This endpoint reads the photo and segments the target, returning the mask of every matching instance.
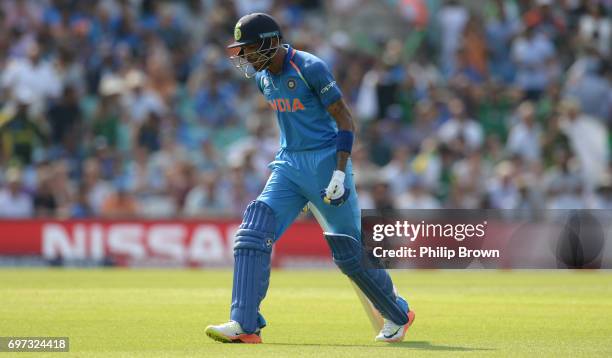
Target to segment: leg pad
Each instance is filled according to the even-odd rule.
[[[386,271],[382,269],[365,269],[362,260],[363,252],[361,242],[351,236],[339,234],[325,233],[325,237],[331,249],[334,261],[344,274],[345,274],[359,287],[372,303],[379,312],[386,318],[400,325],[406,324],[408,308],[401,304],[393,289],[393,284],[390,277]]]
[[[270,257],[274,241],[275,219],[273,210],[267,205],[260,201],[253,201],[246,209],[242,223],[236,235],[234,249],[234,269],[232,301],[230,318],[240,323],[244,331],[249,334],[266,325],[265,321],[259,313],[259,306],[266,294],[268,288],[271,262]]]

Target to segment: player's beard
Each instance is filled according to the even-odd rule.
[[[262,71],[268,68],[272,62],[273,59],[277,52],[279,47],[274,47],[276,48],[271,48],[266,50],[258,51],[258,58],[253,61],[249,61],[250,64],[256,72]]]
[[[262,71],[266,69],[270,66],[273,57],[271,57],[263,60],[263,64],[262,62],[255,63],[251,65],[255,68],[255,69],[257,72]]]

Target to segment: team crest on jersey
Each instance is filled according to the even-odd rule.
[[[287,81],[287,85],[288,89],[293,90],[295,89],[297,84],[295,79],[291,78]]]

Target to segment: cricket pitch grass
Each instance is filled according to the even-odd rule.
[[[392,271],[392,276],[401,294],[405,296],[416,313],[416,319],[404,342],[397,344],[374,343],[374,331],[349,281],[339,271],[273,271],[267,297],[261,308],[269,324],[262,334],[264,345],[220,344],[204,335],[204,326],[228,320],[232,271],[167,270],[1,269],[0,274],[0,336],[67,336],[70,340],[70,353],[14,353],[20,357],[45,355],[56,356],[164,357],[169,356],[214,357],[262,356],[363,357],[382,357],[440,355],[453,356],[612,356],[612,271]]]

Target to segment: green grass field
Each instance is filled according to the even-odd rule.
[[[329,358],[339,356],[387,357],[413,355],[612,356],[612,272],[529,271],[513,272],[485,271],[394,271],[392,275],[401,291],[408,299],[417,316],[405,342],[398,344],[373,343],[374,332],[348,280],[336,271],[273,271],[270,289],[262,309],[270,325],[263,332],[264,345],[230,345],[213,342],[202,333],[206,324],[226,321],[231,293],[231,271],[139,270],[5,270],[0,270],[0,336],[69,336],[71,353],[60,356],[154,357],[159,356],[227,357],[244,356],[312,356]],[[18,357],[35,355],[21,352]]]

